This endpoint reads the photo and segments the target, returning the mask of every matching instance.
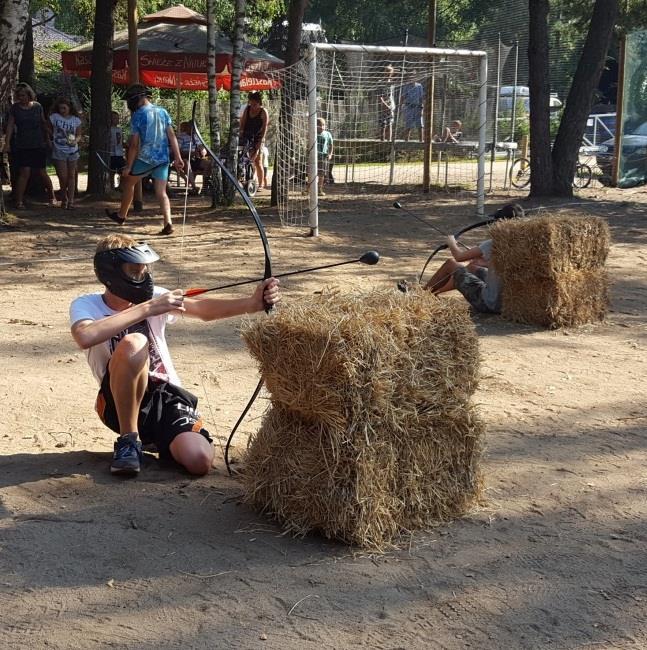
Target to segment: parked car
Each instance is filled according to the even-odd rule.
[[[619,178],[618,187],[632,187],[647,182],[647,121],[630,131],[623,134],[622,143],[621,178]],[[611,185],[613,165],[615,150],[615,137],[601,143],[597,157],[597,163],[602,173],[600,180],[603,185]]]

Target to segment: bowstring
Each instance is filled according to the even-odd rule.
[[[193,114],[191,121],[191,130],[188,154],[188,166],[185,171],[186,175],[180,245],[180,262],[178,266],[178,287],[182,287],[182,274],[184,267],[184,242],[188,204],[189,182],[189,175],[191,171],[191,156],[194,142],[195,132],[195,114]],[[209,397],[205,380],[206,372],[200,369],[199,374],[200,383],[204,399],[206,403],[210,419],[213,424],[214,428],[218,427],[216,421]],[[222,440],[215,430],[214,437],[220,447],[223,458],[225,454],[225,450]],[[195,349],[191,335],[189,337],[189,344],[192,356],[196,359]],[[182,312],[182,317],[184,320],[184,315]]]

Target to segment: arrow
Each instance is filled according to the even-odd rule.
[[[273,277],[279,278],[316,271],[320,270],[349,264],[360,263],[368,265],[376,265],[379,261],[380,257],[378,251],[366,251],[360,258],[352,260],[314,267],[279,274]],[[256,278],[252,279],[210,288],[193,288],[189,289],[184,292],[184,297],[194,297],[208,292],[221,290],[238,286],[259,282],[266,278]]]
[[[406,208],[399,202],[395,201],[392,206],[397,209],[402,210],[410,216],[414,218],[420,222],[433,229],[445,237],[449,234],[445,232],[429,222],[425,220]],[[460,245],[466,249],[469,248],[461,242],[456,243]]]

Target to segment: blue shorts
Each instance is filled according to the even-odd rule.
[[[163,163],[156,165],[137,159],[136,159],[131,169],[130,174],[134,176],[140,176],[144,177],[149,176],[157,180],[168,181],[169,171],[169,163]]]

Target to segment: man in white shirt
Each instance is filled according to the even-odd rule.
[[[142,455],[140,438],[146,444],[155,443],[161,458],[172,458],[194,475],[204,475],[210,470],[214,454],[209,433],[203,428],[196,397],[182,388],[167,347],[164,328],[180,314],[208,321],[260,311],[280,300],[278,280],[272,278],[262,281],[250,297],[227,299],[206,296],[184,297],[182,290],[169,291],[154,286],[150,266],[160,258],[149,246],[124,235],[113,235],[100,240],[94,259],[95,273],[105,288],[103,292],[81,296],[73,301],[70,308],[71,333],[76,343],[86,352],[89,365],[100,386],[95,407],[102,421],[120,435],[115,444],[111,470],[113,474],[132,475],[139,473]]]

